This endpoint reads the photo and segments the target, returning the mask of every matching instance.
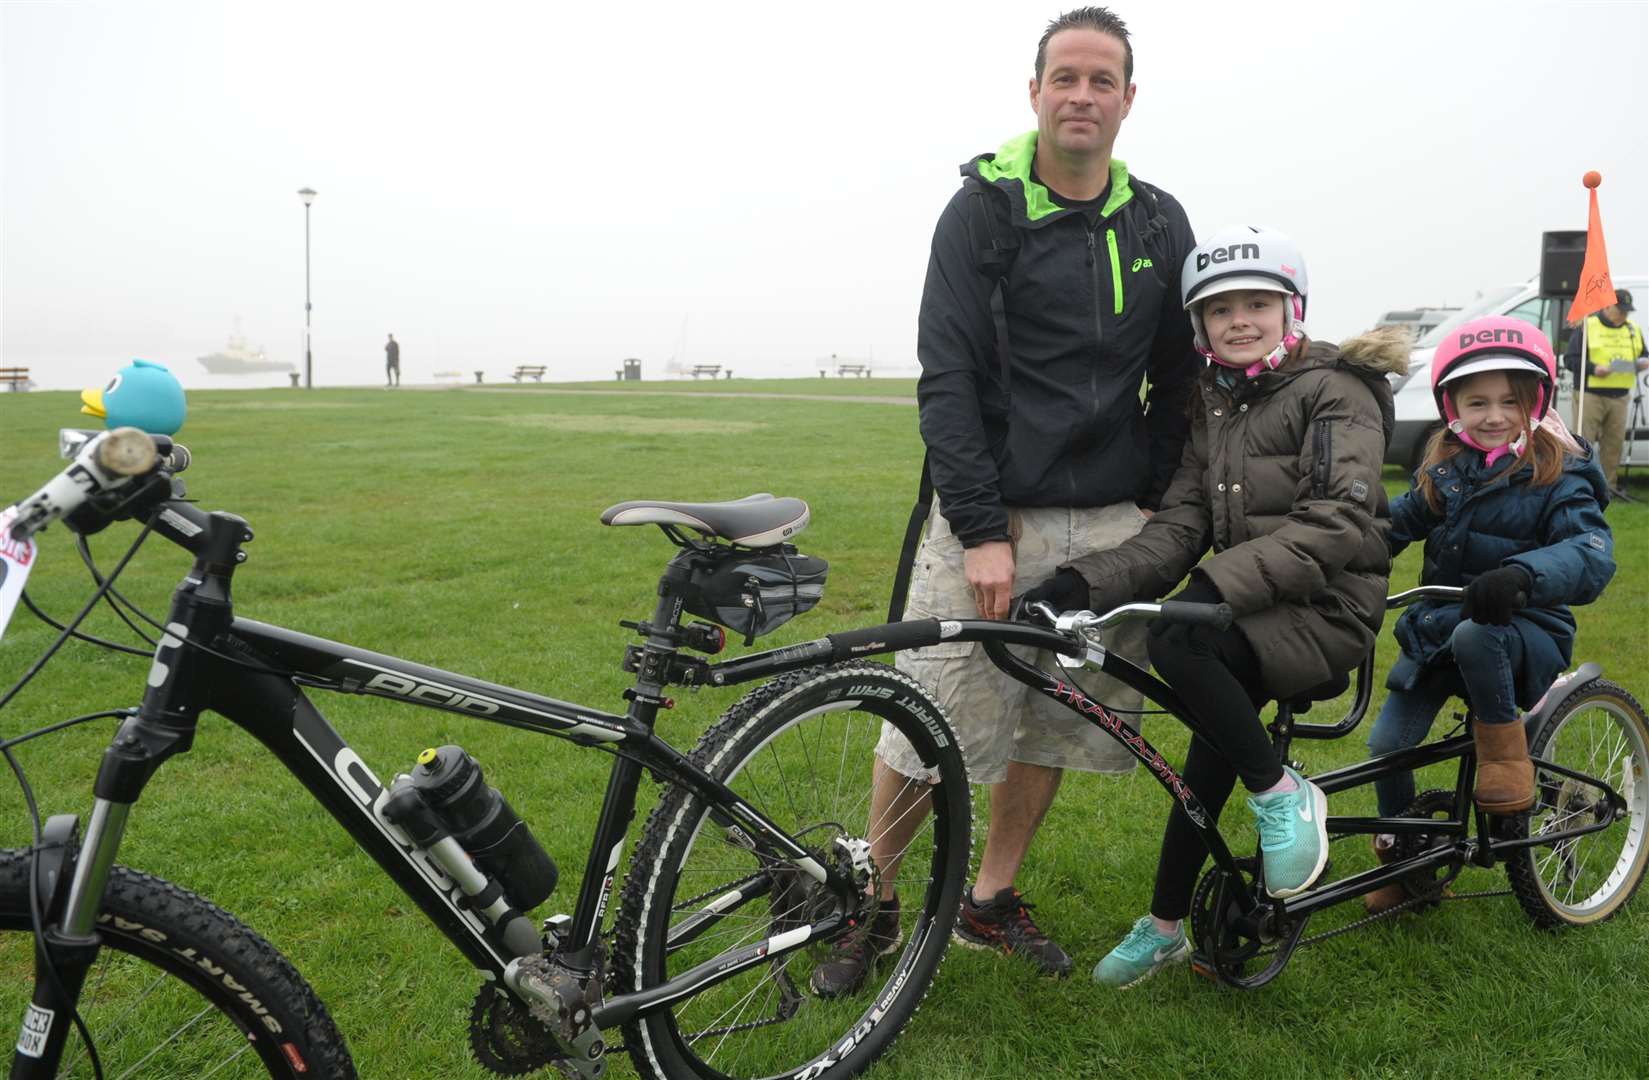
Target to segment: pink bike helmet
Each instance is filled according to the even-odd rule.
[[[1519,319],[1506,316],[1487,316],[1468,321],[1453,329],[1436,351],[1431,366],[1433,394],[1440,414],[1453,432],[1468,444],[1480,449],[1465,433],[1449,396],[1445,391],[1446,384],[1481,372],[1499,370],[1532,374],[1541,379],[1540,393],[1535,413],[1529,417],[1530,427],[1538,425],[1547,412],[1555,394],[1557,367],[1555,355],[1545,334],[1538,328]]]

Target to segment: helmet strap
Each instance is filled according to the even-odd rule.
[[[1518,457],[1522,456],[1528,440],[1528,430],[1521,432],[1517,438],[1492,449],[1485,447],[1477,441],[1467,432],[1463,421],[1458,418],[1452,418],[1447,425],[1449,430],[1459,438],[1462,443],[1484,454],[1486,467],[1490,466],[1508,453]]]

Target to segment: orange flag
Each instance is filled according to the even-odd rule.
[[[1597,171],[1589,171],[1582,180],[1591,193],[1585,254],[1576,296],[1568,312],[1568,322],[1574,324],[1616,302],[1615,292],[1610,274],[1596,191],[1602,180]]]

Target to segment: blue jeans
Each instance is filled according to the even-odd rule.
[[[1381,755],[1417,745],[1425,739],[1437,713],[1451,696],[1463,696],[1471,703],[1477,722],[1492,724],[1516,721],[1515,677],[1523,662],[1522,637],[1515,628],[1465,621],[1459,624],[1449,642],[1456,664],[1430,670],[1423,675],[1412,690],[1391,690],[1371,731],[1367,745],[1372,753]],[[1415,798],[1414,774],[1406,771],[1375,780],[1379,816],[1399,816]]]

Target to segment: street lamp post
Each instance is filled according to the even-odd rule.
[[[305,389],[312,389],[312,365],[310,279],[310,241],[309,208],[317,193],[314,189],[306,187],[298,191],[305,208]]]

